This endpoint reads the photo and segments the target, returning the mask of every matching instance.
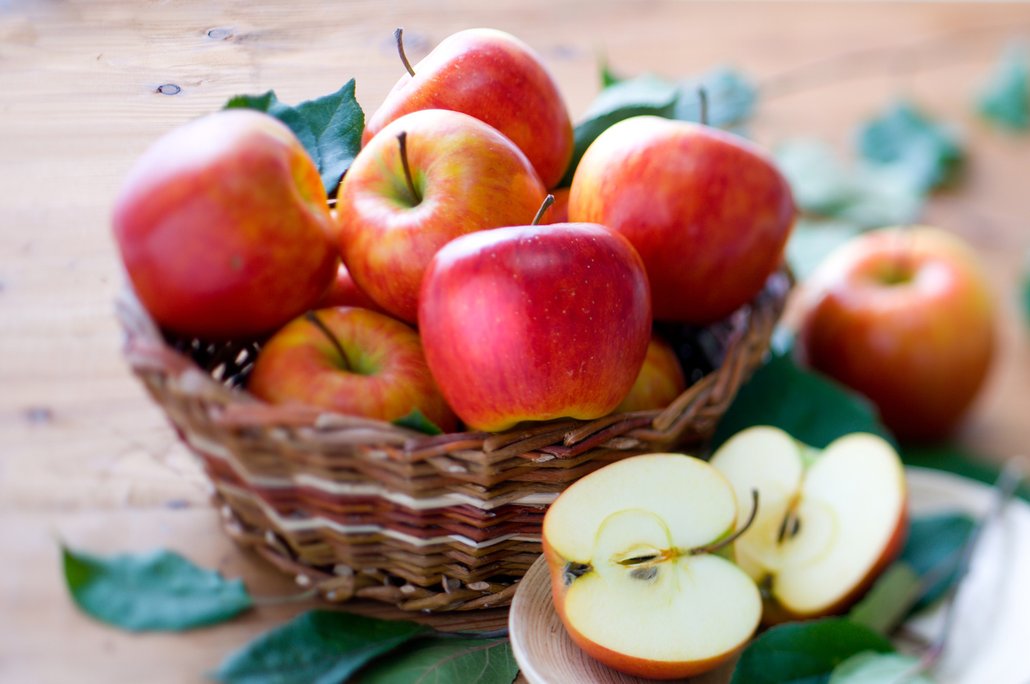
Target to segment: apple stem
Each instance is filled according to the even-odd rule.
[[[399,144],[401,161],[407,185],[415,204],[420,204],[423,198],[417,190],[415,185],[413,179],[408,160],[406,143],[407,131],[402,131],[397,136]]]
[[[752,501],[752,506],[750,514],[745,524],[728,537],[708,545],[689,550],[689,555],[698,555],[712,553],[716,552],[733,543],[747,531],[755,521],[757,515],[759,504],[759,493],[757,489],[751,489]]]
[[[701,124],[706,126],[709,125],[709,107],[707,91],[705,87],[699,85],[697,92],[699,103],[699,119]]]
[[[316,313],[315,311],[308,311],[305,315],[306,320],[313,324],[330,342],[340,357],[343,365],[343,370],[352,371],[352,366],[344,349],[338,339]]]
[[[403,37],[403,28],[398,27],[394,32],[394,36],[400,58],[407,72],[413,77],[415,76],[415,72],[407,57],[404,49],[402,35]]]
[[[553,194],[548,194],[543,201],[531,223],[534,226],[538,225],[544,214],[552,205],[554,202],[554,198]]]

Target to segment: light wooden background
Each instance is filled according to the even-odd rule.
[[[0,1],[0,555],[0,682],[127,681],[198,681],[228,651],[301,607],[263,609],[234,624],[181,636],[129,636],[95,624],[73,610],[61,586],[57,540],[103,552],[170,546],[207,565],[244,578],[260,593],[290,592],[290,583],[234,549],[220,534],[200,472],[123,365],[112,301],[122,279],[107,224],[114,192],[133,160],[154,138],[175,125],[217,108],[231,95],[275,89],[283,101],[294,102],[324,94],[356,76],[360,103],[372,111],[401,72],[390,38],[395,26],[405,26],[410,56],[417,58],[454,30],[485,24],[515,33],[540,51],[559,81],[574,117],[582,113],[597,89],[596,56],[602,49],[620,72],[656,71],[669,76],[688,75],[722,62],[736,65],[760,81],[765,96],[753,132],[765,144],[803,133],[826,137],[845,150],[855,123],[903,92],[964,129],[972,154],[969,177],[958,193],[933,199],[926,218],[971,240],[988,264],[1002,317],[999,358],[986,391],[958,439],[993,460],[1027,450],[1030,340],[1017,308],[1016,282],[1030,241],[1030,136],[1019,138],[986,129],[971,113],[970,100],[1009,38],[1030,35],[1030,5],[946,4],[693,3],[661,0],[634,2],[537,0],[373,2],[117,2],[110,0]],[[182,88],[175,96],[156,92],[166,82]]]

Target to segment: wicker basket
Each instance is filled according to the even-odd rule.
[[[605,464],[637,453],[702,446],[742,383],[762,359],[790,288],[790,276],[782,272],[772,275],[760,296],[724,321],[705,329],[718,343],[716,365],[663,411],[616,414],[592,421],[560,420],[494,434],[467,432],[432,437],[391,424],[294,406],[270,406],[239,390],[257,350],[258,343],[207,344],[165,338],[127,288],[117,307],[126,335],[125,355],[132,369],[165,412],[183,440],[200,459],[215,488],[229,534],[334,602],[360,597],[388,602],[405,610],[448,611],[494,607],[509,604],[517,582],[540,553],[540,529],[545,508],[565,486]]]

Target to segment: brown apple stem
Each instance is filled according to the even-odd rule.
[[[553,194],[548,194],[543,201],[531,223],[534,226],[538,225],[544,214],[551,206],[555,200]]]
[[[699,103],[699,120],[701,124],[706,126],[709,125],[709,107],[707,91],[703,86],[699,86],[697,92]]]
[[[394,32],[394,36],[400,58],[407,72],[413,77],[415,76],[415,72],[407,57],[404,49],[402,35],[403,37],[403,28],[398,27]]]
[[[406,131],[402,131],[397,136],[399,144],[401,161],[407,185],[415,204],[421,203],[422,197],[416,188],[410,168],[408,160],[406,142]]]
[[[744,525],[728,537],[705,546],[694,548],[689,551],[689,555],[698,555],[712,553],[716,552],[733,543],[747,531],[754,522],[757,515],[759,504],[759,493],[757,489],[751,489],[752,501],[752,508],[749,516]]]
[[[337,338],[323,321],[318,316],[315,311],[308,311],[305,315],[306,320],[313,324],[330,342],[340,357],[342,364],[344,370],[351,371],[352,366],[343,347]]]

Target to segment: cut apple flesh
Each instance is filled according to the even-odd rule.
[[[543,531],[548,560],[554,570],[556,602],[572,637],[591,653],[591,644],[629,658],[609,664],[637,674],[665,674],[661,664],[717,662],[743,645],[758,626],[762,603],[755,583],[740,569],[722,557],[704,551],[706,547],[733,532],[738,507],[733,489],[723,476],[701,460],[677,454],[653,454],[620,461],[594,473],[568,488],[548,510]],[[657,663],[657,670],[626,668],[628,661]],[[750,514],[751,496],[747,493],[744,506]],[[684,673],[706,668],[685,668]]]
[[[767,586],[772,599],[795,616],[826,614],[842,608],[898,548],[904,529],[906,492],[903,467],[894,449],[881,438],[867,434],[852,434],[834,441],[820,455],[776,428],[760,427],[743,431],[721,447],[710,463],[725,474],[739,494],[758,489],[761,502],[754,524],[734,543],[737,562],[758,584]]]

